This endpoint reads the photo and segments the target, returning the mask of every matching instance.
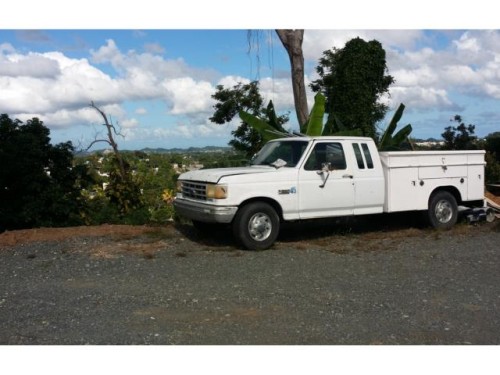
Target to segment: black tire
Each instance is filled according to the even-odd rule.
[[[456,224],[458,216],[458,206],[455,197],[450,193],[446,191],[438,191],[432,195],[429,201],[428,216],[429,221],[432,226],[437,229],[449,229]]]
[[[233,233],[235,238],[245,249],[252,250],[263,250],[272,246],[276,239],[279,233],[280,221],[279,217],[274,208],[269,204],[262,202],[253,202],[241,207],[238,211],[233,221]]]

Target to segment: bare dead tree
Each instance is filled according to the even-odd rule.
[[[113,152],[118,162],[120,173],[123,179],[126,173],[125,164],[121,155],[118,149],[118,145],[115,140],[115,136],[120,136],[121,134],[117,131],[115,127],[111,121],[105,113],[91,101],[90,107],[96,110],[100,114],[104,121],[104,124],[102,124],[106,129],[107,134],[107,138],[95,138],[90,144],[87,148],[87,152],[94,144],[101,142],[107,143],[113,150]]]
[[[302,132],[302,128],[307,124],[309,113],[306,94],[304,74],[304,60],[302,46],[304,31],[303,29],[277,29],[276,32],[279,37],[289,56],[291,67],[291,75],[293,90],[295,107],[298,121]]]
[[[118,146],[115,140],[115,136],[121,136],[106,114],[91,101],[90,107],[96,110],[101,116],[104,122],[102,125],[106,128],[107,138],[99,138],[96,136],[87,149],[88,150],[95,144],[99,142],[107,143],[112,148],[114,157],[113,161],[115,168],[112,169],[109,176],[109,188],[105,190],[107,195],[111,201],[117,204],[122,214],[127,214],[130,210],[141,206],[140,188],[138,183],[133,179],[129,170],[129,166],[124,159],[118,149]]]

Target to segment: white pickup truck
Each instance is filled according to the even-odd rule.
[[[211,169],[192,171],[181,174],[178,179],[178,192],[174,201],[174,207],[179,215],[192,220],[194,225],[201,229],[215,223],[231,224],[235,237],[245,249],[266,249],[274,243],[278,235],[281,222],[318,218],[410,211],[426,211],[431,225],[437,228],[448,229],[457,222],[458,206],[484,207],[484,151],[413,151],[379,152],[372,138],[358,137],[292,137],[274,140],[267,143],[247,167]]]

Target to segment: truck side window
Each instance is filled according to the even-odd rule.
[[[365,169],[365,165],[363,159],[359,145],[360,144],[354,143],[352,145],[356,158],[357,164],[359,169]]]
[[[341,143],[319,143],[315,145],[315,146],[304,167],[305,170],[322,170],[322,163],[330,163],[331,169],[332,170],[346,169],[346,164],[344,152]]]
[[[366,143],[363,143],[361,144],[363,151],[367,164],[367,166],[369,169],[373,169],[374,167],[372,158],[370,152]]]

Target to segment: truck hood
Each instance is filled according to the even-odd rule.
[[[213,183],[217,183],[222,177],[229,176],[248,174],[264,173],[268,173],[277,170],[273,167],[263,166],[253,166],[249,167],[227,168],[208,169],[185,172],[179,176],[179,180],[189,180],[196,181]]]

